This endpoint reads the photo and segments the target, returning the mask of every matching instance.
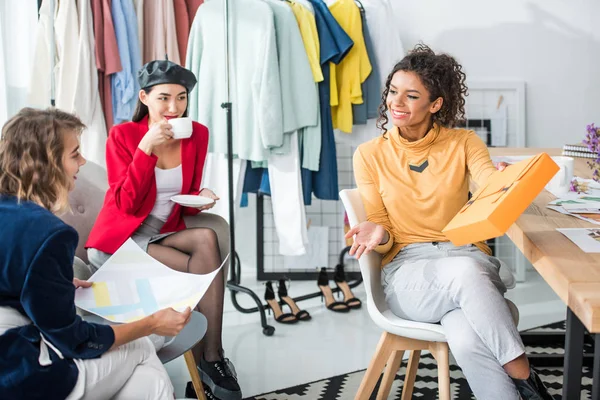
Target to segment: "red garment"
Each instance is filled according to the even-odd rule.
[[[185,67],[186,61],[186,53],[190,30],[189,19],[187,7],[184,0],[174,0],[175,23],[177,36],[178,47],[180,60],[180,64]]]
[[[158,159],[154,154],[149,156],[137,147],[148,130],[148,116],[144,120],[116,125],[111,129],[106,146],[107,169],[109,188],[106,194],[103,206],[86,243],[85,248],[94,248],[110,254],[114,253],[135,231],[150,213],[156,201],[157,191],[154,169]],[[202,176],[208,145],[208,128],[193,121],[193,133],[190,138],[181,140],[182,184],[181,194],[199,194]],[[184,215],[197,215],[198,209],[185,207],[175,204],[169,217],[162,228],[160,233],[179,231],[186,228],[183,218]]]
[[[94,28],[96,64],[98,71],[98,87],[106,123],[107,130],[111,128],[113,124],[112,96],[110,80],[110,75],[122,70],[122,67],[117,44],[115,31],[111,11],[111,0],[91,0]]]
[[[191,27],[197,11],[200,6],[204,3],[204,0],[185,0],[187,8],[189,20],[189,26]]]

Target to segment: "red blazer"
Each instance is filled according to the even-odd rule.
[[[148,116],[139,122],[129,122],[114,126],[110,131],[106,146],[106,157],[109,188],[106,194],[103,206],[86,243],[85,248],[93,248],[112,254],[135,232],[152,210],[156,200],[157,192],[154,168],[158,159],[154,154],[148,155],[138,148],[139,143],[148,130]],[[208,128],[193,121],[193,132],[190,138],[181,140],[182,184],[181,194],[198,194],[201,190],[200,185],[209,141]],[[178,231],[186,228],[182,216],[198,214],[198,209],[185,207],[175,204],[169,217],[162,228],[161,233]]]

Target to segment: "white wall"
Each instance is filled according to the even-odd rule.
[[[592,122],[600,123],[600,2],[596,0],[494,0],[434,0],[422,1],[392,0],[393,5],[405,48],[410,49],[421,40],[437,51],[443,51],[454,55],[463,65],[469,79],[516,79],[525,81],[527,88],[527,147],[559,147],[566,143],[578,142],[584,137],[586,125]]]

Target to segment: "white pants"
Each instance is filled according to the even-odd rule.
[[[457,363],[461,368],[476,398],[484,400],[518,400],[519,396],[514,384],[502,366],[523,354],[525,349],[509,308],[503,296],[506,289],[499,276],[499,261],[493,257],[488,256],[472,245],[456,247],[449,243],[421,243],[408,245],[382,270],[382,283],[385,288],[386,301],[392,312],[402,318],[421,322],[440,323],[444,327],[449,347]]]
[[[282,155],[272,153],[268,160],[268,166],[274,221],[279,241],[279,253],[286,256],[298,256],[306,254],[306,247],[308,243],[307,223],[303,199],[297,130],[290,135],[290,152]]]
[[[104,354],[98,359],[75,360],[79,371],[78,379],[75,387],[67,400],[102,400],[106,399],[127,400],[169,400],[174,399],[174,390],[169,377],[164,367],[158,358],[153,343],[147,338],[142,338],[123,345]]]

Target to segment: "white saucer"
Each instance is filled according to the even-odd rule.
[[[177,195],[170,198],[170,200],[183,206],[192,207],[198,207],[214,203],[214,200],[207,197],[196,195]]]

